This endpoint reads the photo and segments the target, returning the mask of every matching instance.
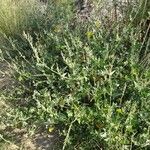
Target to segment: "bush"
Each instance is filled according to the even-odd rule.
[[[149,149],[149,139],[150,141],[149,126],[150,120],[149,116],[150,104],[150,96],[149,92],[150,88],[150,71],[148,65],[142,66],[139,62],[139,57],[142,43],[139,39],[140,27],[135,28],[132,24],[121,26],[117,25],[111,30],[98,26],[96,22],[78,24],[74,30],[70,30],[69,26],[69,22],[72,18],[72,2],[69,2],[67,11],[64,12],[64,7],[67,3],[61,3],[61,5],[53,5],[53,9],[62,11],[60,16],[54,11],[55,18],[50,30],[38,34],[38,38],[36,39],[25,31],[23,35],[25,42],[29,48],[30,54],[25,52],[24,47],[15,46],[19,43],[13,43],[14,51],[17,52],[12,64],[15,69],[16,87],[9,95],[9,99],[17,106],[14,113],[16,127],[32,126],[34,125],[38,126],[43,125],[54,126],[61,125],[60,129],[65,137],[63,149],[119,149]],[[63,16],[63,11],[66,15],[68,10],[69,17]],[[61,21],[58,19],[64,19]]]

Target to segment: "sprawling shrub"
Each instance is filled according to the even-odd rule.
[[[60,0],[59,4],[55,3],[48,6],[53,19],[49,30],[45,30],[37,34],[36,38],[29,32],[24,31],[22,44],[28,45],[21,47],[14,40],[11,44],[16,55],[12,61],[12,66],[15,70],[16,86],[8,95],[10,101],[17,107],[10,119],[15,120],[15,127],[36,126],[42,125],[55,128],[57,125],[65,137],[62,149],[83,149],[87,150],[96,149],[148,149],[150,144],[149,124],[150,124],[149,112],[150,108],[150,93],[150,72],[149,65],[145,59],[144,64],[140,62],[140,52],[143,47],[143,43],[139,38],[141,31],[141,26],[136,27],[130,22],[124,25],[121,24],[115,25],[110,29],[105,27],[97,20],[86,21],[81,24],[76,24],[75,28],[70,27],[70,22],[73,17],[72,9],[73,4],[71,0],[69,4]],[[67,6],[67,11],[63,8]],[[31,52],[26,53],[27,50]],[[13,122],[11,125],[14,126]]]

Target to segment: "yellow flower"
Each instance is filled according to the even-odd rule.
[[[48,129],[49,132],[51,133],[54,129],[55,128],[50,126]]]
[[[86,34],[88,38],[89,39],[93,37],[94,35],[95,34],[91,31],[88,31]]]
[[[123,112],[123,109],[120,109],[120,108],[116,110],[117,113],[122,114],[123,114],[124,110]]]

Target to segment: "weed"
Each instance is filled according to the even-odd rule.
[[[36,23],[32,17],[27,21],[32,22],[37,25],[34,34],[27,28],[21,27],[20,31],[16,30],[15,25],[12,25],[13,29],[8,31],[9,27],[3,28],[3,33],[7,35],[7,39],[8,45],[2,49],[2,58],[8,59],[14,71],[13,76],[15,78],[16,84],[12,90],[7,90],[2,92],[3,98],[13,106],[8,112],[6,119],[1,121],[6,125],[8,121],[10,126],[20,128],[37,128],[44,125],[46,130],[53,131],[58,126],[65,139],[62,149],[86,149],[84,150],[97,149],[148,149],[150,144],[149,127],[150,120],[149,116],[150,90],[150,71],[148,62],[146,66],[140,63],[141,47],[143,48],[143,41],[139,40],[141,32],[141,27],[134,22],[135,15],[128,10],[131,13],[127,15],[120,20],[113,23],[110,28],[104,25],[108,22],[103,22],[97,18],[91,17],[91,20],[75,24],[75,28],[70,28],[70,23],[74,18],[73,6],[73,1],[48,1],[47,5],[47,9],[45,13]],[[20,40],[11,33],[19,33]],[[41,19],[45,20],[43,25],[39,24]],[[149,45],[149,40],[146,40],[147,48]],[[125,18],[129,22],[123,23]],[[31,12],[27,9],[27,13]],[[49,21],[49,15],[51,16]],[[11,21],[12,19],[9,15]]]

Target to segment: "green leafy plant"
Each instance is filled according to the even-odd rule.
[[[81,23],[82,24],[76,24],[76,28],[73,29],[69,26],[73,16],[72,10],[73,6],[72,0],[68,2],[59,1],[59,3],[50,3],[54,5],[48,5],[47,16],[50,12],[52,18],[50,28],[47,28],[49,24],[34,37],[29,31],[23,31],[22,40],[16,42],[14,39],[9,43],[12,47],[16,57],[11,57],[11,64],[14,71],[14,77],[16,80],[16,86],[10,91],[3,95],[13,106],[10,118],[7,117],[11,125],[19,128],[30,127],[34,126],[38,127],[42,125],[50,127],[47,130],[51,131],[58,126],[64,137],[64,141],[62,149],[83,149],[87,150],[96,149],[138,149],[148,149],[150,145],[149,125],[150,121],[149,114],[150,104],[150,72],[149,65],[146,66],[140,63],[140,51],[143,44],[139,39],[141,27],[135,28],[132,20],[126,24],[113,24],[111,29],[105,27],[103,24],[99,25],[93,20]],[[24,45],[20,47],[20,41]],[[11,56],[8,51],[8,56]]]

